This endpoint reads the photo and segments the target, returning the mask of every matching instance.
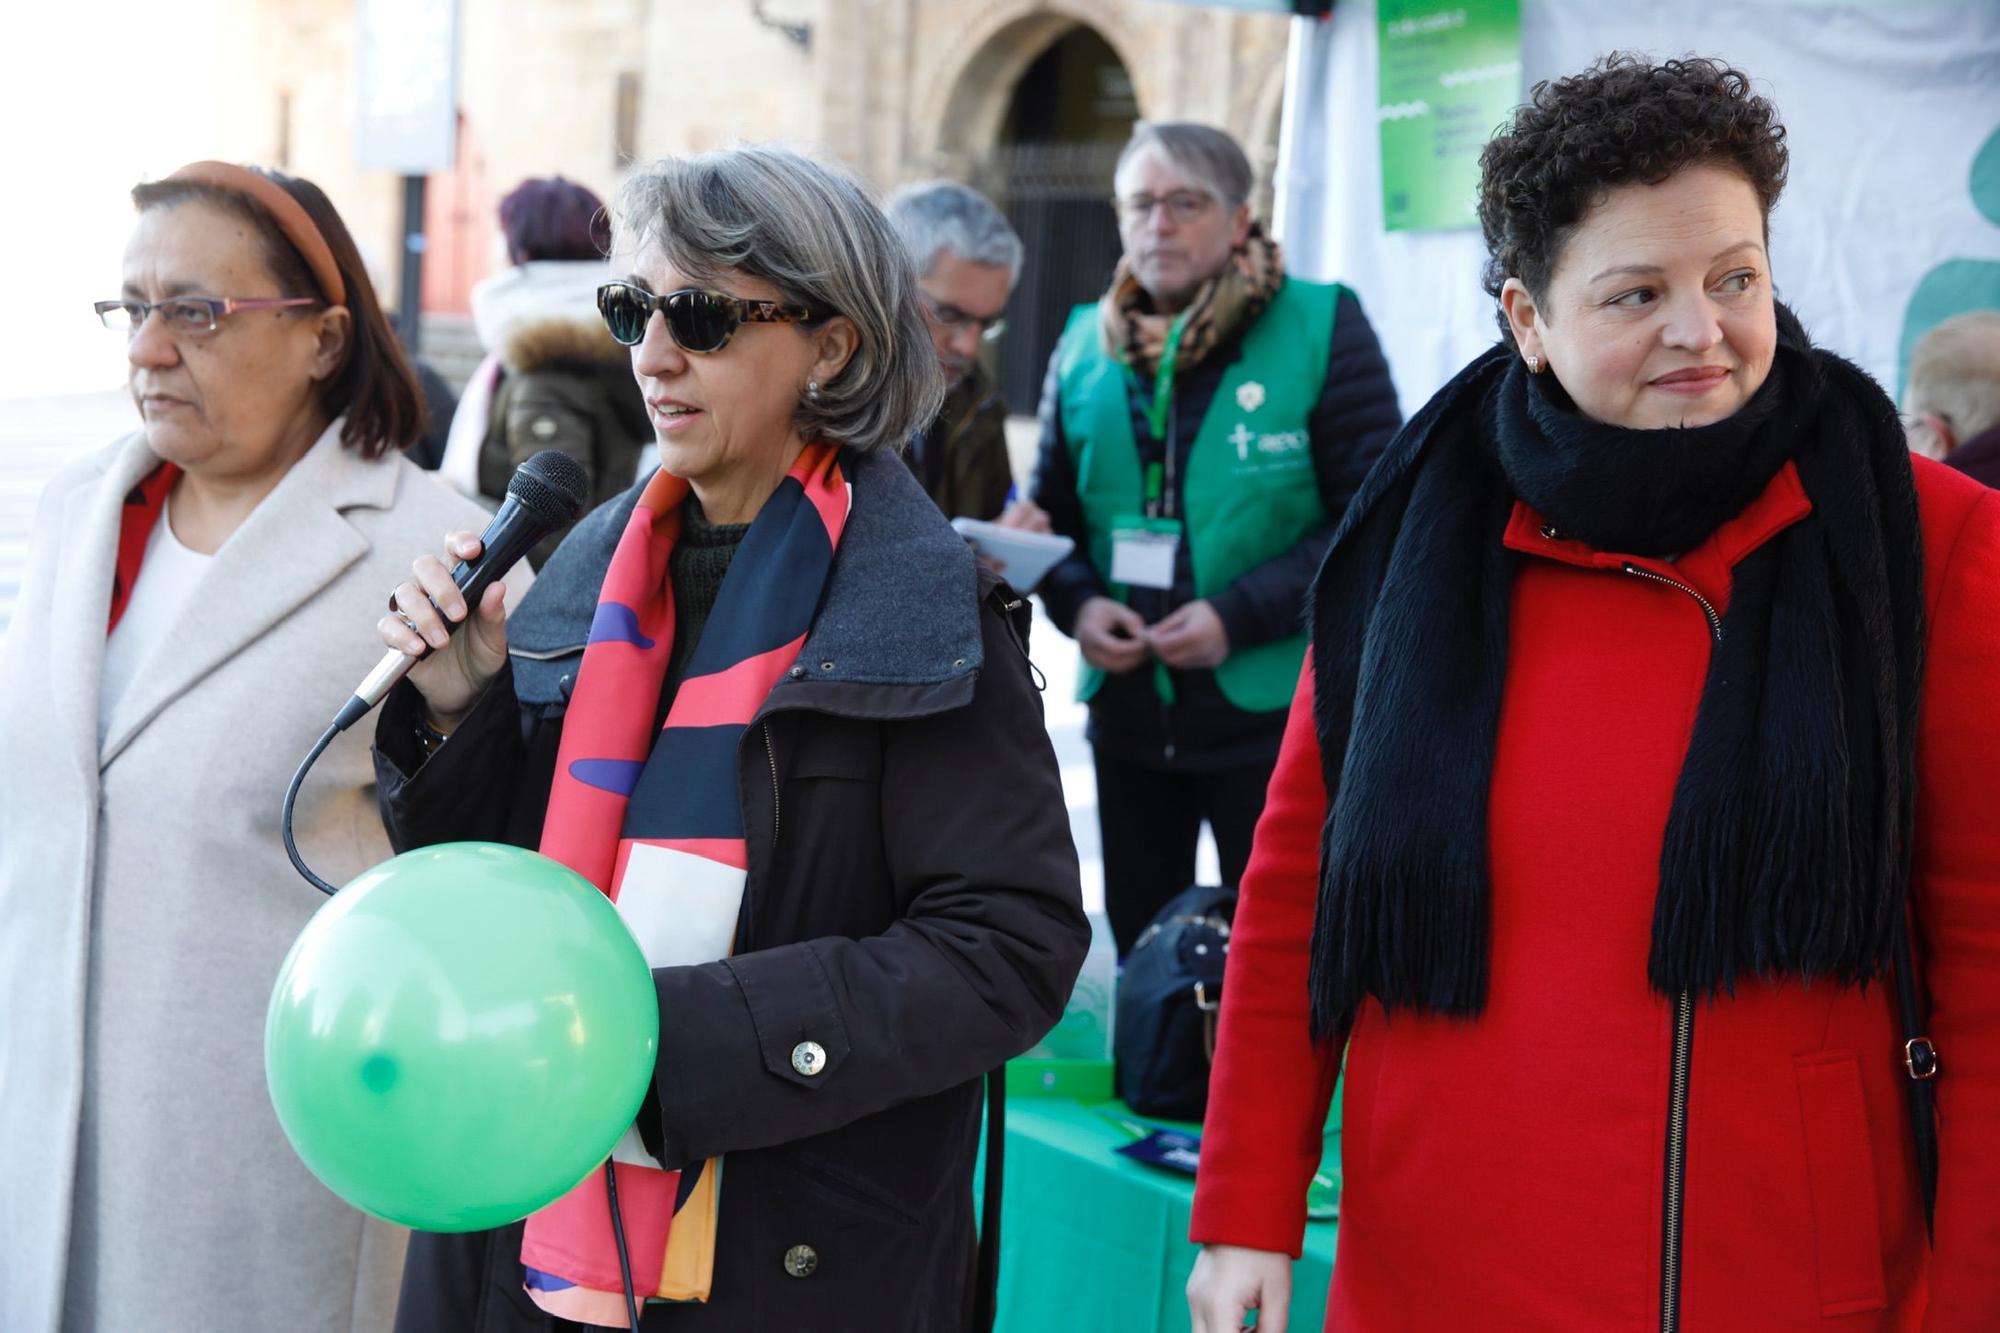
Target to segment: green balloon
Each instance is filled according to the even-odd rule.
[[[320,908],[285,958],[268,1010],[265,1040],[267,1082],[280,1124],[304,1163],[333,1191],[359,1209],[396,1223],[431,1231],[483,1230],[517,1220],[563,1195],[605,1160],[638,1112],[654,1068],[658,1039],[657,997],[646,960],[609,899],[582,876],[539,854],[498,844],[458,842],[405,853],[363,873]]]

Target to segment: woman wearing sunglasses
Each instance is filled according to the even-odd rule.
[[[653,965],[662,1018],[656,1079],[636,1127],[613,1156],[624,1253],[613,1233],[603,1172],[523,1223],[481,1234],[414,1238],[398,1325],[413,1332],[627,1326],[626,1269],[648,1330],[963,1329],[978,1305],[972,1184],[983,1075],[1033,1043],[1059,1016],[1088,941],[1066,811],[1024,648],[1027,608],[978,566],[894,451],[937,407],[942,390],[908,258],[879,210],[848,176],[780,149],[746,148],[660,163],[635,175],[622,195],[616,251],[628,275],[603,287],[598,304],[649,405],[662,468],[574,528],[511,618],[493,596],[468,609],[445,565],[478,549],[470,532],[420,560],[380,632],[393,648],[439,647],[386,701],[377,736],[383,809],[400,848],[465,838],[515,841],[568,863],[612,896]]]
[[[346,228],[323,192],[306,180],[205,161],[133,190],[138,211],[117,296],[96,303],[97,317],[124,342],[140,428],[55,478],[41,502],[21,604],[0,657],[0,686],[15,706],[0,712],[0,1327],[14,1333],[72,1330],[382,1327],[392,1314],[404,1234],[342,1205],[305,1171],[281,1132],[264,1087],[261,1034],[273,980],[292,941],[324,898],[291,871],[278,834],[279,799],[292,769],[381,650],[363,633],[417,541],[479,520],[480,509],[434,484],[400,453],[425,433],[421,397]],[[297,809],[296,832],[308,860],[339,883],[387,856],[367,744],[343,738],[320,761]]]

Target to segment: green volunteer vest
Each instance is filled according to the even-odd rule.
[[[1198,596],[1212,596],[1254,567],[1276,557],[1328,521],[1315,474],[1307,423],[1323,388],[1340,287],[1288,278],[1244,339],[1239,360],[1225,372],[1191,449],[1182,490],[1183,523]],[[1104,575],[1112,568],[1112,527],[1117,518],[1143,512],[1143,481],[1127,388],[1130,372],[1103,349],[1095,303],[1074,309],[1059,345],[1059,406],[1094,565]],[[1234,651],[1214,672],[1223,695],[1239,709],[1261,713],[1289,707],[1307,647],[1304,630],[1283,640]],[[1105,673],[1084,663],[1078,696],[1087,702],[1101,686]],[[1129,602],[1128,587],[1112,584],[1112,595]]]

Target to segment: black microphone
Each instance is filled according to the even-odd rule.
[[[588,479],[579,463],[558,449],[540,451],[521,464],[508,483],[506,498],[481,536],[482,552],[472,563],[460,561],[451,572],[470,609],[477,607],[484,592],[543,538],[581,516],[589,495]],[[342,732],[372,709],[409,670],[432,651],[428,646],[417,656],[391,649],[337,714],[331,729]],[[464,622],[446,622],[448,632],[456,632]]]

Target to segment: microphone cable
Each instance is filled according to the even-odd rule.
[[[306,880],[325,895],[332,896],[338,889],[314,873],[306,863],[297,847],[293,826],[295,805],[304,780],[309,770],[343,728],[338,722],[324,732],[295,772],[284,797],[281,819],[283,841],[291,863]]]
[[[615,1176],[615,1161],[607,1159],[604,1168],[611,1223],[617,1253],[631,1333],[640,1333],[641,1326],[639,1309],[632,1277],[629,1257],[618,1200]]]

